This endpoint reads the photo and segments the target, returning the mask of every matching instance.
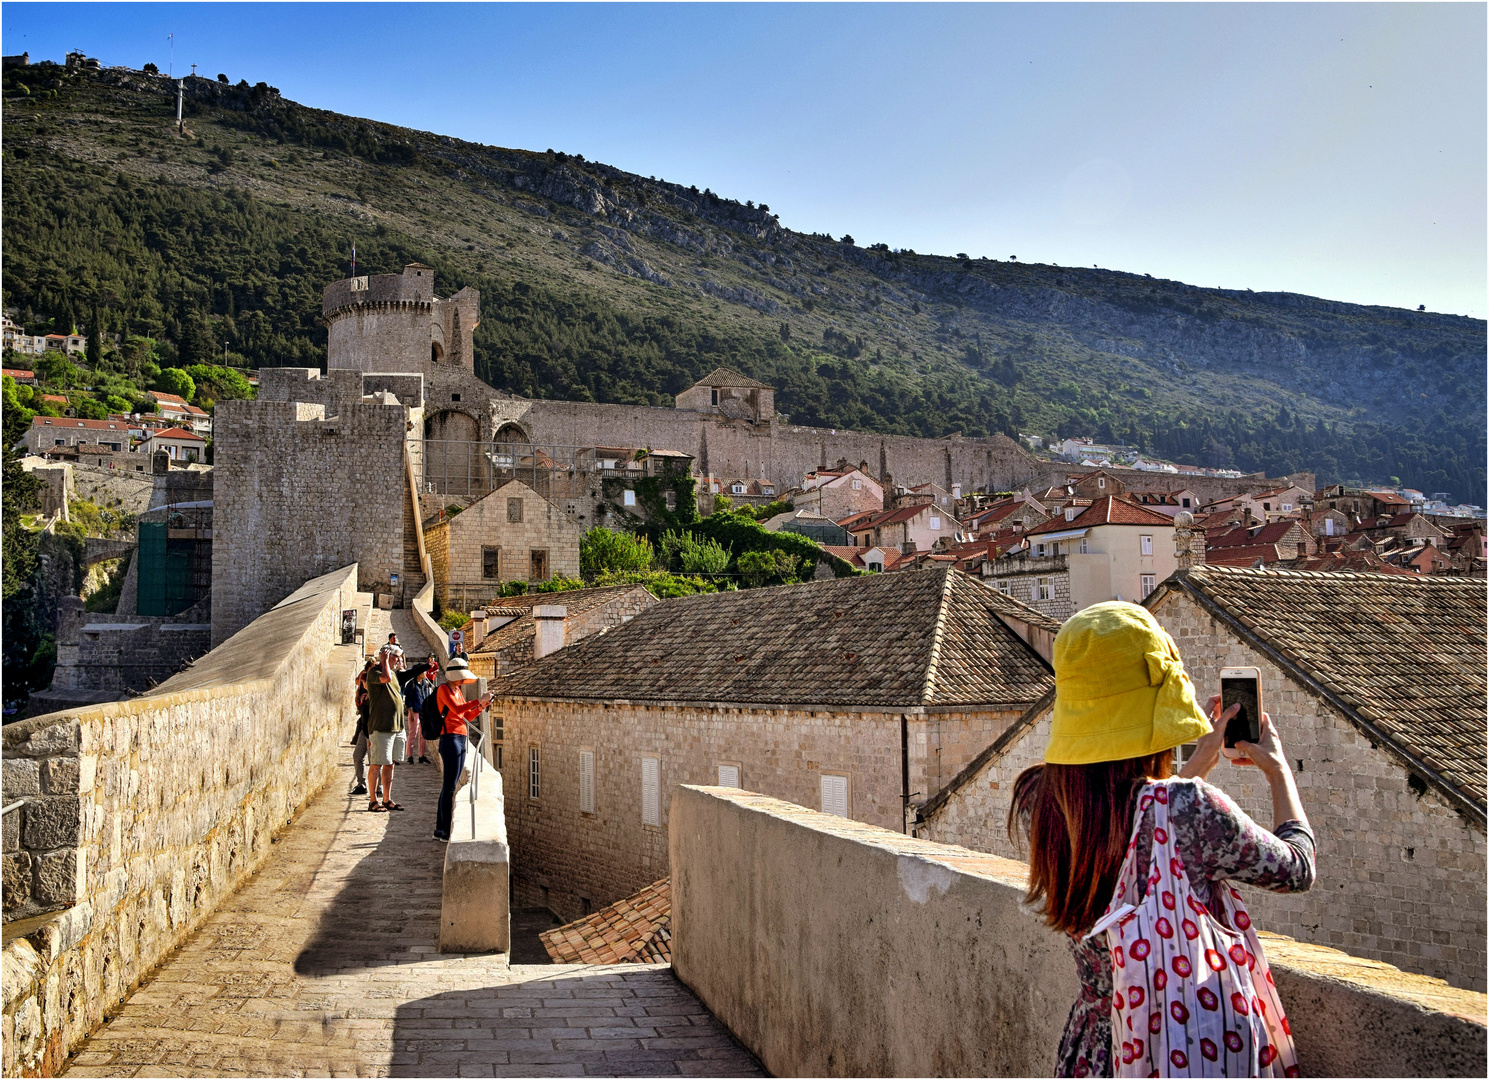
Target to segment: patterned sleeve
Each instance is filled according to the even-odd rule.
[[[1203,868],[1202,876],[1209,881],[1231,879],[1276,892],[1304,892],[1312,886],[1316,873],[1314,837],[1308,825],[1299,819],[1280,823],[1275,833],[1265,830],[1239,808],[1227,794],[1201,780],[1174,785],[1171,818],[1175,823],[1175,841],[1187,868]]]

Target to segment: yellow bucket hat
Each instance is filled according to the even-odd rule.
[[[1142,757],[1180,746],[1210,732],[1213,728],[1200,707],[1173,640],[1145,607],[1119,601],[1092,605],[1066,620],[1053,645],[1056,692],[1051,732],[1044,759],[1051,764],[1088,764]]]

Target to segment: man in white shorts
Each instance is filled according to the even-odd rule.
[[[398,681],[393,669],[394,655],[383,649],[379,655],[379,665],[368,673],[365,681],[369,699],[368,733],[370,766],[368,774],[369,812],[402,811],[403,807],[391,799],[394,764],[406,755],[406,739],[403,702]],[[382,797],[379,803],[379,785]]]

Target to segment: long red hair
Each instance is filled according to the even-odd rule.
[[[1026,902],[1038,906],[1048,926],[1065,933],[1084,933],[1097,921],[1110,901],[1130,836],[1137,796],[1145,781],[1166,779],[1172,775],[1173,751],[1167,751],[1145,757],[1085,765],[1040,764],[1025,770],[1016,780],[1007,825],[1009,836],[1017,843],[1021,833],[1028,839],[1030,874]]]

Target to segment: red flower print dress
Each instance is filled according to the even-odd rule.
[[[1311,886],[1315,872],[1313,835],[1304,822],[1291,820],[1280,825],[1275,835],[1259,827],[1221,791],[1199,780],[1172,780],[1163,785],[1168,795],[1167,813],[1170,836],[1159,846],[1168,848],[1184,868],[1191,897],[1224,926],[1228,925],[1220,890],[1226,881],[1244,882],[1278,892],[1304,891]],[[1071,937],[1082,992],[1071,1011],[1057,1055],[1055,1076],[1112,1076],[1115,1068],[1112,1053],[1112,959],[1105,932],[1083,940]],[[1133,856],[1139,901],[1145,897],[1153,871],[1154,815],[1150,807],[1144,811]],[[1199,1042],[1200,1067],[1168,1065],[1163,1072],[1207,1071],[1220,1065],[1210,1065]],[[1197,998],[1164,1002],[1168,1009],[1176,1005],[1187,1011],[1205,1004]],[[1231,1046],[1216,1043],[1216,1062],[1236,1052]],[[1184,932],[1182,915],[1170,921],[1175,932]],[[1186,1022],[1165,1013],[1162,1024]],[[1169,977],[1183,981],[1191,976],[1176,973]],[[1163,877],[1173,871],[1165,864]]]

